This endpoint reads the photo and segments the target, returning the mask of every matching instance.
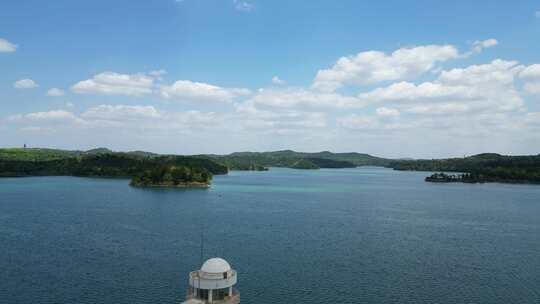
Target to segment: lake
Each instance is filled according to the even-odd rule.
[[[433,184],[424,182],[425,172],[400,172],[387,169],[366,167],[354,169],[326,169],[313,171],[274,169],[268,172],[233,172],[225,176],[216,176],[211,189],[141,189],[129,187],[128,180],[54,177],[0,179],[0,303],[177,303],[183,300],[188,284],[188,273],[200,266],[200,239],[204,235],[204,258],[223,256],[238,272],[242,303],[505,303],[540,303],[540,186],[492,184]]]

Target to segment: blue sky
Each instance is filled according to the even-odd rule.
[[[0,3],[0,137],[2,146],[42,146],[73,149],[86,149],[104,145],[116,150],[145,150],[167,153],[225,153],[234,151],[292,149],[304,151],[356,151],[391,157],[435,157],[458,156],[489,151],[507,154],[538,154],[540,146],[540,57],[540,4],[535,1],[378,1],[374,4],[355,1],[170,0],[142,1],[8,1]]]

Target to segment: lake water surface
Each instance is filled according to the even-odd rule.
[[[204,259],[221,255],[239,272],[239,287],[243,303],[311,303],[520,303],[540,303],[540,186],[491,184],[433,184],[422,181],[428,173],[400,172],[379,168],[309,170],[273,169],[268,172],[233,172],[226,176],[216,176],[211,189],[139,189],[130,187],[127,180],[56,177],[0,179],[0,303],[179,303],[185,295],[189,271],[200,267],[200,238],[204,234]]]

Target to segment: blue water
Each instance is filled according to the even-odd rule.
[[[128,187],[128,180],[61,177],[0,179],[0,303],[178,303],[184,298],[188,272],[199,267],[201,230],[205,240],[205,257],[222,256],[238,270],[242,303],[505,303],[540,303],[540,186],[489,184],[430,184],[423,181],[427,173],[401,172],[378,168],[306,171],[275,168],[269,172],[233,172],[226,176],[217,176],[211,189],[140,189]]]

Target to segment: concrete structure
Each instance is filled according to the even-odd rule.
[[[189,283],[190,287],[187,293],[185,304],[205,304],[209,303],[218,304],[236,304],[240,303],[240,293],[232,287],[237,283],[237,275],[236,271],[232,269],[228,262],[220,258],[213,258],[208,260],[202,265],[201,269],[190,273]]]

